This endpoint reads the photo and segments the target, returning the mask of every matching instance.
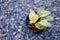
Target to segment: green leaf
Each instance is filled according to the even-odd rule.
[[[44,17],[49,15],[51,13],[48,11],[43,11],[40,17]]]
[[[35,24],[36,28],[40,29],[41,30],[42,30],[46,27],[42,26],[39,22]]]
[[[49,23],[49,22],[45,20],[41,20],[39,23],[44,26],[47,27],[51,27],[51,23]]]
[[[43,7],[39,7],[38,12],[39,13],[41,13],[42,9],[43,10],[45,9]]]
[[[53,21],[55,19],[51,16],[47,16],[42,19],[49,21]]]
[[[39,17],[44,17],[49,15],[51,13],[48,11],[43,9],[45,8],[41,7],[40,7],[37,14],[38,14]]]
[[[30,9],[30,12],[29,17],[30,23],[35,23],[38,19],[39,18],[37,14],[36,15],[34,11]]]

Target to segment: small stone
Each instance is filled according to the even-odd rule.
[[[20,38],[19,40],[21,40]]]
[[[34,3],[36,3],[40,2],[40,0],[34,0]]]
[[[15,33],[17,32],[13,32],[13,35],[17,34]]]
[[[59,18],[56,18],[56,20],[59,20]]]
[[[7,0],[10,1],[12,0]]]
[[[14,18],[11,18],[11,20],[14,20]]]
[[[21,21],[20,24],[23,24],[23,21]]]
[[[19,28],[22,28],[22,26],[19,26]]]
[[[18,32],[21,32],[21,29],[18,29]]]
[[[56,35],[55,38],[58,38]]]

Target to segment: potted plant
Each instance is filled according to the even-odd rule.
[[[52,27],[50,26],[52,25],[51,22],[52,21],[54,20],[52,16],[48,15],[51,14],[50,12],[46,10],[42,7],[41,7],[37,10],[39,11],[35,13],[31,8],[30,11],[29,15],[26,20],[26,22],[29,28],[36,31],[39,30],[44,30],[46,28]]]

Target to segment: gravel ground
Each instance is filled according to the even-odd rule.
[[[0,40],[60,40],[60,0],[0,0]],[[52,27],[50,28],[45,29],[41,34],[41,32],[37,33],[33,32],[35,31],[30,30],[26,24],[26,17],[28,16],[30,8],[31,9],[35,10],[33,11],[38,11],[38,9],[41,5],[42,6],[47,10],[50,11],[52,16],[54,17],[54,21],[52,23]]]

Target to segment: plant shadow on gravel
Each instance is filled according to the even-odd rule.
[[[33,30],[30,28],[29,27],[27,23],[25,23],[26,25],[27,31],[26,29],[25,31],[28,32],[27,30],[29,30],[29,31],[33,33],[31,34],[38,34],[39,35],[40,33],[41,35],[44,30],[37,30],[39,31]]]

